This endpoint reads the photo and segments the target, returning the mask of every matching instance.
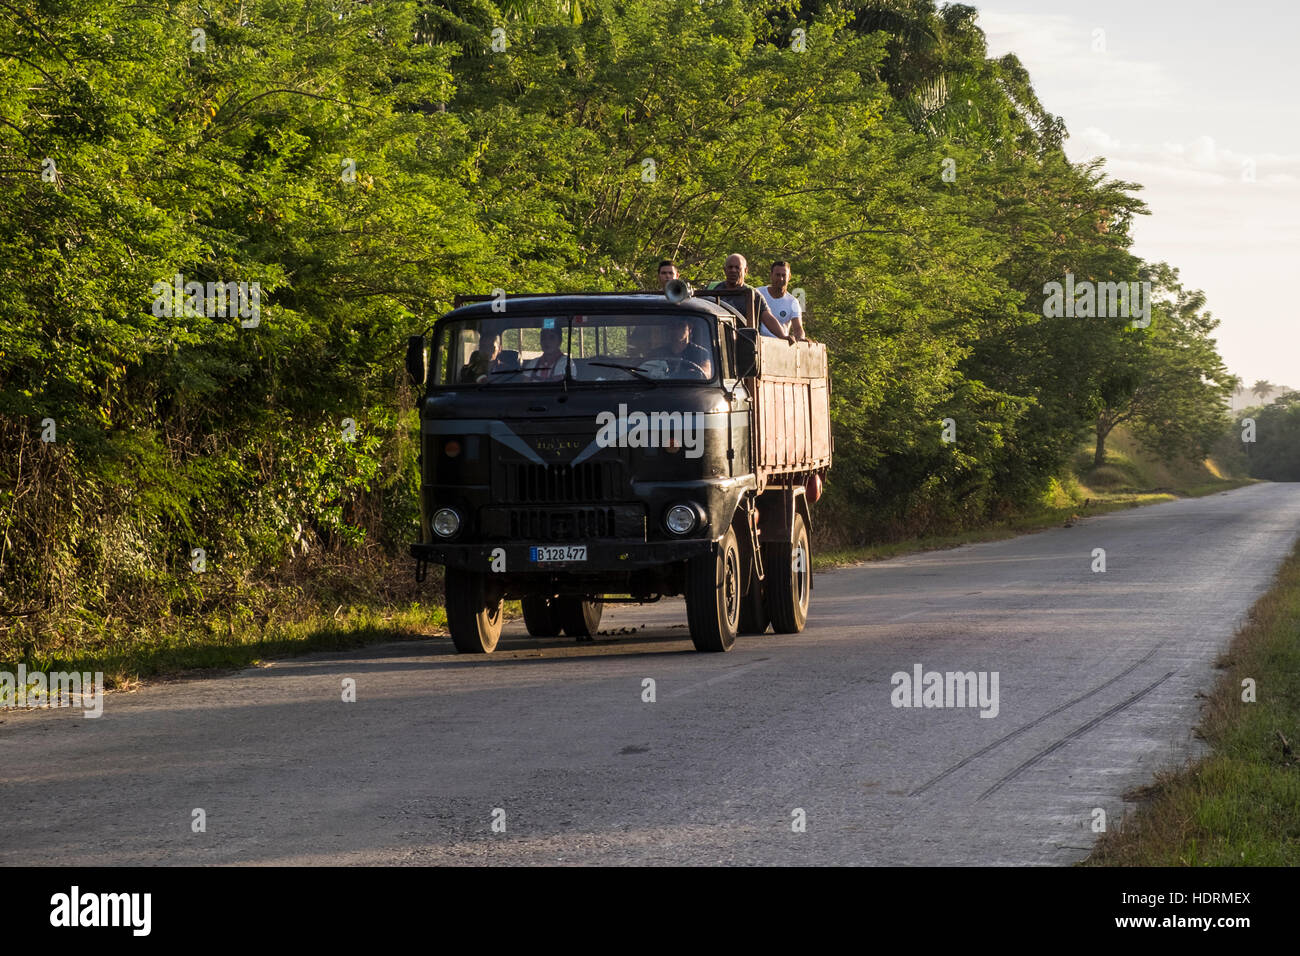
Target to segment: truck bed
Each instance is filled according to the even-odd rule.
[[[832,454],[826,348],[825,344],[802,342],[792,345],[777,338],[759,337],[761,376],[746,381],[754,397],[755,421],[754,464],[761,486],[791,484],[811,473],[823,471],[830,467]]]

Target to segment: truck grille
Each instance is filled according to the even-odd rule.
[[[483,531],[487,537],[526,542],[581,542],[601,539],[620,538],[645,539],[645,508],[638,504],[600,508],[580,507],[541,508],[499,507],[485,508],[482,513]]]
[[[500,500],[519,503],[598,502],[619,497],[621,471],[619,462],[586,462],[573,466],[562,464],[543,465],[520,463],[508,463],[504,465],[503,486],[499,488]]]
[[[585,540],[593,538],[613,537],[615,532],[615,518],[612,509],[582,509],[570,511],[554,511],[546,512],[514,508],[510,513],[510,532],[512,537],[523,539],[558,540]]]

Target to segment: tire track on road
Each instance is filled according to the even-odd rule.
[[[1170,671],[1129,698],[1110,708],[1035,755],[1001,778],[976,799],[982,801],[1021,773],[1074,739],[1082,735],[1110,717],[1128,707],[1152,691],[1177,672]]]
[[[1114,676],[1087,692],[1070,700],[1047,712],[1029,723],[1014,730],[954,764],[909,793],[909,797],[918,796],[945,778],[973,761],[1067,709],[1091,697],[1125,677],[1150,660],[1165,642],[1161,641],[1141,658]]]

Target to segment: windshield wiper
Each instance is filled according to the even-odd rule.
[[[653,383],[657,385],[659,381],[637,366],[633,366],[614,363],[598,362],[588,362],[586,367],[592,367],[613,368],[631,372],[646,381]]]
[[[532,368],[520,368],[518,369],[501,369],[489,371],[486,375],[498,375],[532,373],[539,370]],[[561,384],[566,388],[571,375],[567,374],[559,378],[531,379],[531,381],[541,384]]]

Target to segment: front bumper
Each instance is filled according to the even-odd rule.
[[[640,539],[619,540],[615,539],[563,543],[587,545],[586,561],[538,564],[530,559],[531,547],[542,544],[553,546],[559,542],[535,542],[527,544],[452,544],[448,543],[412,544],[409,551],[415,559],[458,569],[492,571],[494,563],[508,574],[542,574],[573,573],[585,575],[619,574],[630,570],[656,568],[712,552],[715,546],[712,540],[707,537],[649,543]],[[502,556],[504,560],[503,570],[500,563]]]

